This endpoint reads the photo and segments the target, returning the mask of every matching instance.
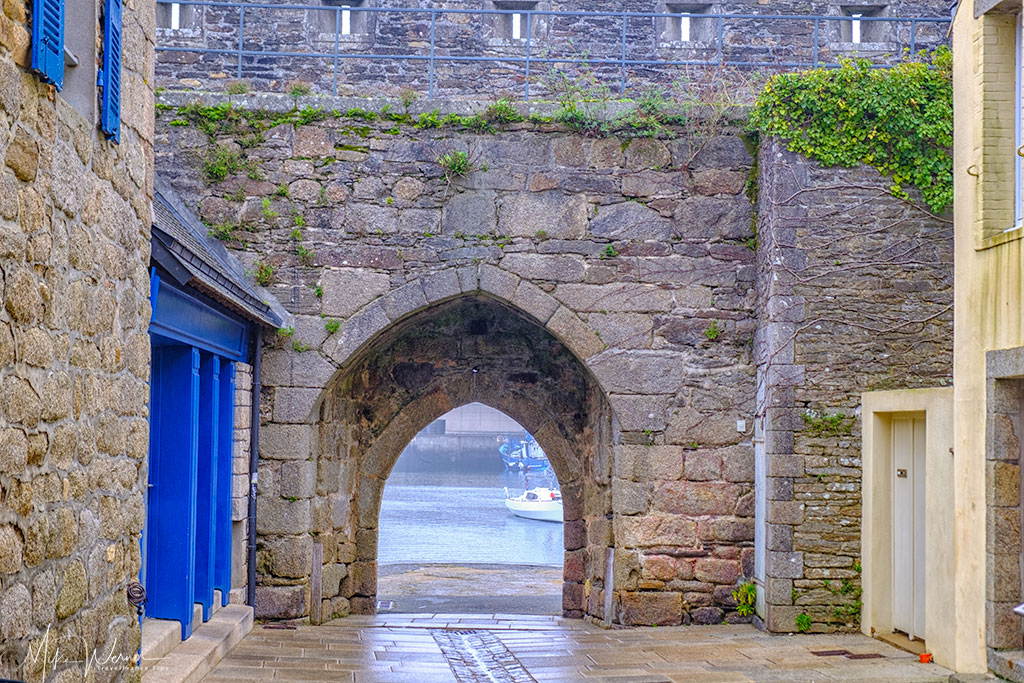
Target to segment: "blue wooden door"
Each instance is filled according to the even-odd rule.
[[[154,344],[152,358],[152,401],[150,409],[151,433],[146,541],[147,556],[146,561],[147,616],[181,621],[183,640],[191,635],[195,585],[196,500],[198,473],[200,365],[200,352],[192,346]]]

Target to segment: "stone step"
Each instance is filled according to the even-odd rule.
[[[253,628],[253,609],[244,605],[229,605],[218,609],[209,620],[195,628],[191,637],[185,641],[180,641],[165,654],[151,661],[144,660],[145,668],[142,678],[143,683],[197,683]],[[174,624],[180,630],[180,625],[176,622],[165,622]]]
[[[144,671],[156,661],[162,658],[172,651],[181,641],[181,624],[175,620],[169,620],[146,618],[142,623],[141,655],[142,653],[141,667]]]

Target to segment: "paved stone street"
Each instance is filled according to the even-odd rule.
[[[477,682],[506,683],[555,681],[659,683],[682,681],[947,681],[950,672],[934,664],[921,665],[915,656],[861,635],[770,636],[746,625],[603,630],[580,621],[540,615],[411,615],[354,616],[319,627],[305,626],[289,628],[257,626],[204,680],[208,683],[248,680],[338,681],[403,683]]]

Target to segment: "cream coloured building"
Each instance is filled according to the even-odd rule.
[[[1021,437],[1024,431],[1024,153],[1022,134],[1022,3],[966,0],[955,7],[952,34],[954,65],[954,211],[955,257],[954,387],[949,389],[870,393],[864,396],[864,632],[876,634],[915,628],[938,663],[962,673],[980,673],[990,669],[1011,680],[1024,681],[1021,619],[1012,609],[1024,601],[1021,532]],[[908,572],[914,575],[910,596],[902,585]]]

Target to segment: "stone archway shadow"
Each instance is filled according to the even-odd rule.
[[[612,417],[606,398],[584,365],[560,340],[518,309],[480,292],[429,305],[389,327],[358,352],[332,380],[317,411],[318,441],[313,448],[318,470],[317,492],[324,492],[318,506],[329,510],[330,524],[314,530],[345,549],[335,559],[346,566],[337,596],[322,596],[331,606],[321,605],[332,616],[335,598],[343,598],[353,613],[373,613],[376,598],[378,521],[385,482],[405,446],[426,426],[455,407],[478,400],[509,415],[535,436],[547,453],[561,485],[565,505],[563,614],[603,619],[605,551],[611,547],[611,475]]]

